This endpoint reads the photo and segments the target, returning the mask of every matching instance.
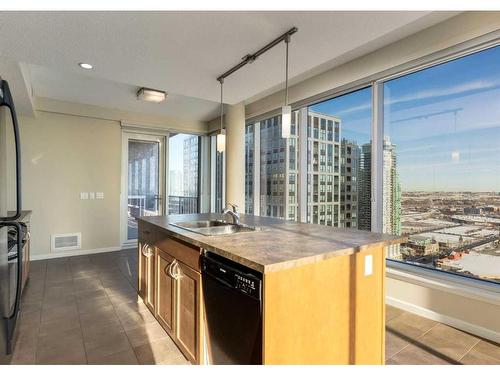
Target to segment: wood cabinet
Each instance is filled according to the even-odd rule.
[[[139,288],[138,293],[147,307],[154,313],[155,309],[155,292],[154,294],[155,286],[155,271],[154,267],[155,263],[155,248],[146,242],[139,242],[138,250],[139,252],[139,284],[138,282]]]
[[[201,364],[203,359],[202,310],[202,295],[201,278],[199,261],[201,249],[173,238],[139,221],[139,294],[147,306],[154,314],[157,320],[188,359],[194,364]]]
[[[162,250],[158,249],[156,260],[157,267],[156,274],[156,318],[187,358],[193,363],[201,363],[200,354],[202,350],[201,337],[201,274]]]
[[[201,291],[201,274],[180,262],[176,263],[177,293],[175,306],[176,310],[176,325],[175,336],[180,348],[187,357],[193,362],[198,363],[201,350],[201,330],[200,323]]]
[[[157,300],[156,307],[156,316],[159,322],[166,331],[172,336],[175,331],[175,313],[174,309],[176,294],[175,288],[176,286],[175,280],[172,273],[172,267],[174,264],[175,259],[173,257],[162,251],[158,251],[157,260],[157,268],[156,273],[157,277],[156,282],[156,296]]]

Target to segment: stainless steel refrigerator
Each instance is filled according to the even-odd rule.
[[[0,78],[0,320],[0,364],[8,364],[11,353],[16,324],[19,313],[22,277],[22,226],[16,221],[21,214],[21,179],[20,138],[15,109],[8,83]]]

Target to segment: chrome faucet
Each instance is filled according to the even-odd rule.
[[[229,214],[231,215],[233,220],[233,224],[238,225],[240,225],[240,215],[238,212],[238,206],[234,204],[230,203],[228,203],[228,206],[231,206],[231,208],[225,208],[222,213],[224,215]],[[232,211],[231,209],[232,207]]]

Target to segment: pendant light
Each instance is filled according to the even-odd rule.
[[[281,130],[282,134],[282,138],[290,138],[291,132],[291,106],[288,105],[288,50],[290,39],[290,35],[287,35],[284,40],[285,42],[286,48],[285,71],[285,104],[282,108],[282,117],[281,121],[282,123]]]
[[[220,132],[217,136],[217,152],[221,153],[225,151],[226,143],[226,131],[224,127],[223,126],[223,87],[224,77],[219,79],[221,90],[220,112]]]

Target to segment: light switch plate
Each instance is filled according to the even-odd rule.
[[[104,199],[104,193],[102,192],[96,192],[96,199]]]
[[[89,195],[89,199],[93,199],[91,200],[95,199],[95,192],[90,192]]]
[[[88,192],[81,192],[80,194],[80,198],[81,200],[85,200],[89,199],[89,195]]]
[[[373,255],[366,255],[364,258],[364,274],[365,276],[369,276],[373,274]]]

